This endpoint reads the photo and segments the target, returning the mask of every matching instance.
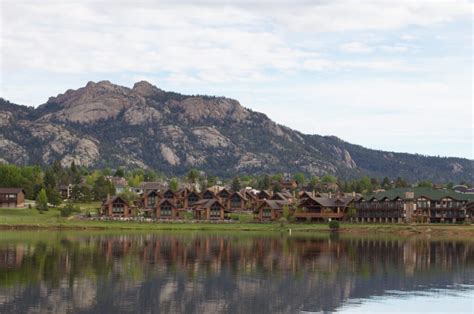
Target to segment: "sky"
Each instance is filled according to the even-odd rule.
[[[473,3],[461,0],[437,1],[410,0],[344,1],[333,0],[309,1],[165,1],[42,1],[0,0],[0,96],[15,103],[34,106],[44,103],[51,96],[84,86],[89,81],[109,80],[113,83],[131,87],[137,81],[146,80],[162,89],[187,94],[205,94],[235,98],[244,106],[264,113],[277,122],[308,134],[334,135],[346,141],[376,149],[432,155],[474,158],[474,136],[472,98],[473,83],[472,60],[473,26],[472,21]]]

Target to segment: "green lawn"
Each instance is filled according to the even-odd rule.
[[[223,231],[288,232],[290,228],[292,232],[329,232],[328,224],[318,223],[289,223],[282,225],[278,222],[268,223],[252,223],[252,214],[233,214],[234,219],[238,218],[239,222],[231,223],[187,222],[175,222],[159,223],[115,221],[96,221],[82,220],[75,218],[64,218],[60,216],[58,209],[53,208],[41,214],[35,209],[22,208],[20,209],[0,209],[0,229],[9,229],[50,228],[79,229],[122,230],[175,230],[204,231]],[[474,225],[454,225],[450,224],[426,225],[386,224],[359,224],[341,223],[341,233],[356,234],[397,234],[401,235],[424,234],[453,235],[474,237]],[[78,204],[83,212],[93,211],[98,204],[93,202],[88,204]]]

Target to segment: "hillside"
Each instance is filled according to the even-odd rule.
[[[222,97],[188,96],[162,90],[144,81],[136,83],[132,88],[115,85],[107,81],[89,82],[86,86],[51,98],[44,104],[36,108],[16,105],[0,99],[0,161],[18,164],[48,164],[58,159],[66,166],[72,162],[89,167],[148,167],[170,174],[183,174],[193,167],[221,176],[231,176],[239,173],[286,172],[290,173],[300,171],[313,175],[333,174],[346,178],[356,177],[365,174],[376,177],[402,177],[412,180],[432,180],[438,182],[472,180],[474,161],[460,158],[443,158],[379,151],[351,144],[331,136],[307,135],[275,123],[265,115],[243,107],[235,100]]]

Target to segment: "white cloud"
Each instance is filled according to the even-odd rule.
[[[439,36],[437,45],[452,37],[442,27],[458,20],[471,18],[471,1],[394,1],[390,0],[366,1],[296,1],[231,2],[209,1],[197,2],[117,1],[86,1],[76,2],[3,0],[1,4],[0,65],[0,92],[2,97],[25,104],[39,104],[50,96],[84,84],[88,80],[107,79],[130,85],[135,80],[146,79],[176,90],[232,96],[243,100],[246,106],[259,109],[274,117],[294,115],[302,123],[294,124],[288,120],[281,121],[310,133],[334,134],[370,146],[371,134],[345,127],[351,123],[351,117],[359,117],[362,124],[378,118],[384,127],[393,119],[405,128],[380,129],[377,134],[382,138],[396,132],[410,132],[430,141],[443,136],[436,133],[442,116],[436,111],[428,110],[430,116],[421,122],[416,120],[412,112],[420,113],[434,102],[440,112],[442,102],[457,110],[454,117],[472,129],[472,120],[466,120],[466,113],[472,106],[471,94],[464,91],[472,89],[471,54],[463,59],[447,49],[434,49],[435,45],[424,35]],[[444,80],[460,77],[470,79],[471,85],[461,93],[453,83],[445,84]],[[448,121],[446,133],[448,138],[465,138],[456,122]],[[308,106],[324,104],[317,111],[322,120],[315,125],[313,116],[308,114]],[[379,103],[401,111],[395,115],[378,114]],[[300,100],[298,92],[311,96]],[[280,114],[274,103],[283,105]],[[309,85],[301,90],[296,89],[303,83]],[[427,87],[419,82],[433,82]],[[320,84],[330,79],[332,84]],[[395,147],[398,139],[392,137]],[[471,40],[471,29],[467,30]]]

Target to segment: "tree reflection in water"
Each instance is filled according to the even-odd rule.
[[[144,234],[116,235],[81,233],[66,234],[50,232],[46,233],[4,233],[0,240],[0,313],[15,313],[32,311],[47,312],[187,312],[248,312],[273,313],[307,311],[334,311],[351,300],[386,295],[395,291],[423,291],[474,283],[474,242],[390,238],[386,239],[367,238],[262,236],[215,234]]]

